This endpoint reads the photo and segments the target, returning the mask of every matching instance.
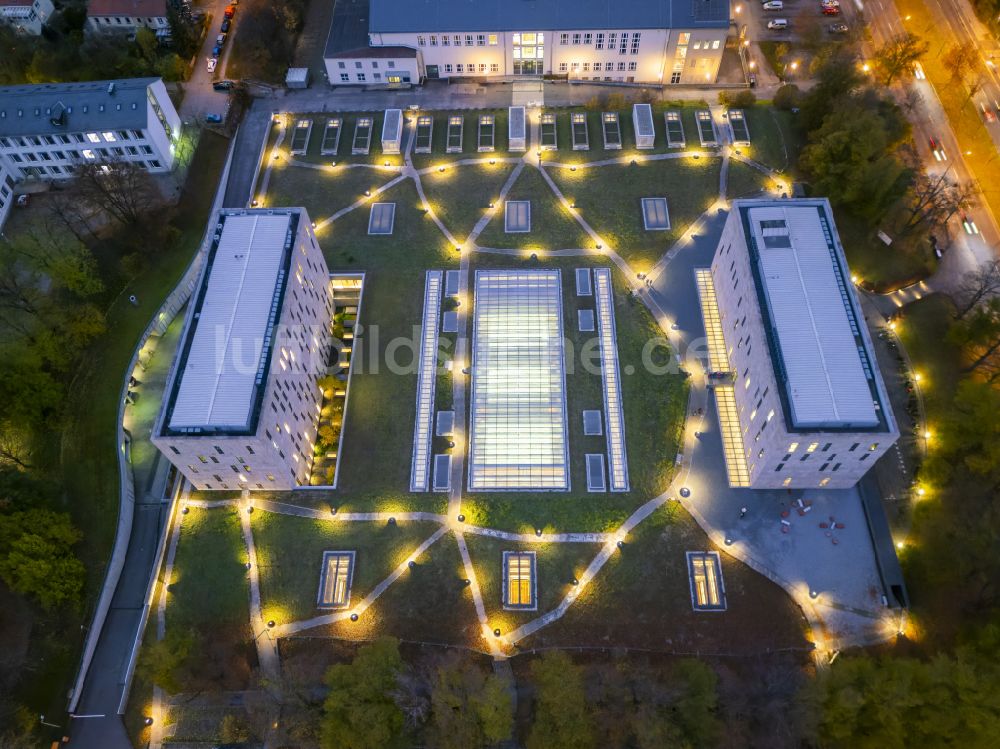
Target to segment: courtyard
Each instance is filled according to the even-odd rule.
[[[202,528],[225,527],[242,581],[244,625],[229,629],[233,644],[251,642],[262,675],[277,674],[286,643],[321,638],[361,640],[388,633],[405,640],[459,646],[503,659],[532,648],[608,645],[657,651],[757,655],[784,649],[807,651],[828,644],[827,615],[800,594],[818,586],[833,605],[843,593],[859,611],[867,604],[858,589],[844,590],[835,559],[816,555],[806,566],[831,565],[824,578],[789,581],[786,566],[799,565],[805,552],[772,547],[772,505],[762,506],[735,547],[724,528],[747,495],[728,487],[717,437],[702,440],[690,425],[710,423],[697,355],[686,350],[701,328],[690,256],[702,257],[729,197],[777,193],[787,161],[780,128],[756,111],[747,113],[753,146],[670,149],[662,109],[654,111],[655,148],[636,151],[629,111],[618,112],[622,149],[601,149],[601,113],[555,111],[552,149],[536,152],[541,122],[532,114],[527,153],[507,152],[507,111],[463,112],[464,135],[452,154],[448,112],[430,112],[429,153],[412,154],[418,116],[408,112],[401,155],[380,153],[381,113],[274,115],[253,197],[259,206],[307,205],[331,273],[364,274],[364,299],[351,352],[350,396],[339,418],[336,487],[224,497],[208,492],[187,494],[171,542],[177,554],[170,580],[199,578],[198,586],[164,595],[157,614],[169,630],[177,608],[194,612],[216,585],[234,586],[212,569],[193,571],[191,547]],[[711,596],[725,595],[725,610],[698,610],[705,593],[689,565],[688,553],[719,555]],[[479,116],[493,116],[494,151],[476,152]],[[372,130],[368,155],[350,153],[359,119]],[[328,553],[343,554],[351,573],[324,579]],[[687,143],[698,143],[694,107],[679,110]],[[453,430],[435,434],[432,412],[453,411]],[[435,456],[447,456],[448,483],[430,480]],[[341,120],[338,147],[325,129],[333,116]],[[584,411],[599,413],[600,433],[585,425]],[[581,366],[580,351],[590,347],[598,367]],[[415,483],[412,462],[418,454],[428,467]],[[590,151],[573,147],[582,142],[579,114],[586,123]],[[850,632],[855,622],[837,623],[834,606],[831,629]],[[857,585],[871,582],[864,557]],[[480,368],[500,356],[507,368]],[[607,475],[596,483],[595,455]],[[861,523],[852,523],[849,532],[862,539]],[[436,344],[425,353],[432,324]]]

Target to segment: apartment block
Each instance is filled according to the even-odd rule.
[[[181,122],[160,78],[141,78],[78,83],[0,86],[0,158],[8,162],[14,179],[69,179],[80,164],[124,161],[135,163],[152,172],[169,172],[174,165],[174,141],[179,137]]]
[[[725,350],[713,352],[713,378],[731,484],[763,489],[824,487],[851,488],[898,439],[899,433],[830,209],[826,199],[778,200],[735,200],[711,265],[711,281],[717,306],[717,321],[705,320],[710,343]]]
[[[89,0],[87,14],[87,29],[96,32],[126,32],[133,33],[143,27],[151,29],[159,36],[167,35],[169,28],[167,13],[167,0]]]
[[[37,36],[41,34],[43,25],[47,23],[54,11],[54,6],[50,0],[0,0],[0,23],[10,27],[19,34]]]
[[[250,489],[289,490],[309,483],[322,399],[318,381],[327,371],[334,307],[328,270],[305,209],[222,210],[213,218],[211,246],[199,284],[192,297],[180,345],[166,388],[164,402],[153,431],[152,442],[198,490]]]

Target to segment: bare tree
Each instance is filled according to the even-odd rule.
[[[975,43],[969,42],[964,44],[960,43],[953,44],[945,53],[941,59],[941,64],[951,73],[951,81],[954,85],[963,83],[968,73],[975,69],[979,59],[978,47]]]
[[[982,303],[990,298],[1000,294],[1000,261],[994,259],[965,274],[960,284],[951,294],[956,307],[954,318],[962,321]]]
[[[877,75],[883,85],[889,86],[900,76],[912,71],[914,64],[925,55],[929,48],[929,44],[920,37],[909,32],[905,32],[892,38],[876,50],[874,57],[875,69]]]
[[[922,172],[916,172],[911,191],[912,198],[909,207],[909,214],[905,223],[901,230],[901,234],[907,234],[921,228],[934,228],[948,222],[960,208],[974,196],[975,192],[971,185],[964,183],[953,183],[947,179],[946,174],[932,175]]]
[[[124,161],[111,161],[104,163],[90,163],[82,165],[77,171],[76,184],[82,199],[105,212],[122,226],[131,227],[136,225],[162,205],[163,199],[150,174],[143,168],[132,162]]]

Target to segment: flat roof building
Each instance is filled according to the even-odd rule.
[[[416,51],[411,65],[405,64],[405,73],[415,83],[425,79],[472,77],[499,80],[562,75],[570,79],[668,84],[715,82],[730,26],[729,0],[557,0],[511,3],[500,0],[341,0],[335,10],[325,57],[331,85],[385,83],[400,83],[400,72],[387,71],[387,61],[401,62],[399,50]],[[373,56],[345,55],[366,45],[373,50]],[[362,28],[367,29],[367,39],[360,38]]]
[[[823,199],[783,200],[735,200],[711,265],[710,278],[698,278],[710,347],[710,353],[731,484],[758,488],[851,487],[897,441],[899,434],[827,200]],[[715,304],[717,315],[705,307]]]
[[[0,23],[8,26],[18,33],[24,35],[40,36],[43,25],[47,23],[54,11],[54,6],[50,0],[0,0]]]
[[[174,143],[180,134],[181,123],[162,80],[153,77],[76,83],[0,86],[0,157],[7,161],[15,179],[70,179],[80,164],[124,161],[134,163],[151,172],[170,172],[174,163]]]
[[[291,489],[308,483],[322,397],[317,381],[327,372],[333,304],[327,267],[304,209],[223,210],[214,218],[213,235],[202,278],[190,302],[190,310],[153,437],[154,444],[199,489]]]

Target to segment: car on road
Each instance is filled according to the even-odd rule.
[[[217,45],[212,48],[212,54],[214,58],[218,58],[221,55],[222,51],[222,47],[221,47]]]
[[[947,160],[947,156],[939,140],[933,137],[929,137],[929,146],[934,156],[937,161],[943,161]]]
[[[783,9],[783,4],[782,0],[769,0],[766,2],[764,2],[762,6],[763,10],[767,10],[776,11]]]
[[[964,230],[967,234],[974,235],[979,235],[979,230],[973,219],[968,214],[964,209],[958,213]]]
[[[979,106],[983,116],[983,119],[988,123],[994,123],[997,119],[996,115],[984,102],[980,102]]]
[[[235,82],[230,80],[224,80],[220,81],[213,82],[213,89],[217,91],[228,91],[232,90],[235,86]]]
[[[839,8],[840,4],[839,0],[821,0],[821,7],[835,7]]]
[[[920,62],[915,62],[913,68],[914,75],[917,80],[926,80],[926,75],[924,71]]]
[[[789,24],[787,19],[775,19],[768,22],[767,27],[770,30],[784,30],[788,28]]]
[[[841,11],[839,6],[822,6],[822,14],[828,16],[836,16],[840,15]]]
[[[843,23],[836,23],[828,25],[828,33],[835,34],[844,34],[848,33],[849,29],[848,25]]]
[[[219,30],[224,33],[228,33],[230,29],[231,25],[231,21],[228,19],[224,19]]]
[[[210,113],[205,115],[205,119],[206,123],[220,124],[223,120],[222,115],[215,113]]]
[[[230,4],[225,8],[224,15],[224,19],[233,19],[236,10],[234,5]]]
[[[224,33],[220,33],[216,38],[216,45],[220,47],[224,46],[226,39],[227,35]]]
[[[218,61],[217,57],[211,57],[207,59],[207,71],[210,73],[214,73],[216,69]]]

